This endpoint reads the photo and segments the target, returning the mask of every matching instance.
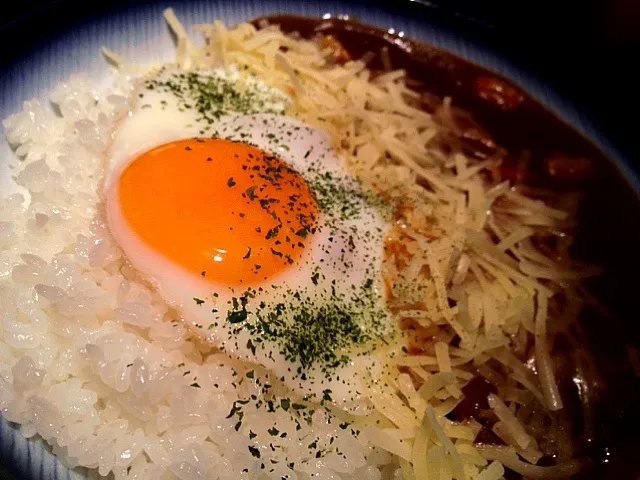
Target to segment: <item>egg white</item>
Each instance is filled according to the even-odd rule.
[[[230,355],[260,364],[270,370],[291,389],[302,395],[321,398],[329,391],[332,401],[346,408],[358,404],[369,371],[381,368],[371,351],[357,347],[343,352],[350,358],[328,374],[320,363],[302,368],[298,360],[285,358],[277,342],[262,342],[257,349],[251,332],[225,321],[233,301],[243,294],[243,290],[205,280],[171,261],[145,244],[130,227],[124,217],[118,199],[118,178],[124,168],[140,154],[158,145],[182,139],[211,135],[252,144],[277,156],[295,170],[312,185],[322,177],[357,190],[358,186],[332,148],[328,133],[287,116],[261,113],[247,114],[227,112],[213,122],[204,120],[196,109],[184,109],[184,101],[167,91],[145,89],[136,91],[129,116],[124,118],[114,133],[105,171],[104,194],[110,230],[134,266],[153,283],[167,302],[180,311],[185,323],[204,340],[213,344]],[[317,231],[307,241],[305,252],[294,265],[254,287],[255,291],[245,307],[253,312],[260,303],[292,302],[291,292],[303,292],[304,300],[320,304],[336,298],[352,299],[368,280],[376,296],[375,307],[383,333],[373,332],[377,337],[393,335],[394,328],[386,311],[381,273],[384,235],[387,224],[382,214],[364,198],[349,198],[350,205],[357,207],[357,214],[341,218],[340,214],[321,213]],[[355,320],[366,332],[370,319],[360,318]],[[294,310],[283,312],[283,321],[291,321]],[[284,98],[272,93],[274,99]]]

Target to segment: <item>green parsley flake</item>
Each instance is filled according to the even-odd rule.
[[[382,339],[391,333],[387,325],[386,311],[379,305],[377,295],[372,282],[366,281],[354,296],[341,296],[337,294],[321,301],[305,292],[288,290],[284,301],[263,302],[247,310],[248,301],[255,296],[256,291],[250,288],[241,296],[232,300],[227,316],[227,323],[231,325],[231,333],[237,335],[244,329],[251,334],[253,348],[272,348],[267,345],[276,345],[279,352],[288,361],[300,363],[304,370],[317,364],[328,378],[334,369],[349,362],[348,352],[354,348],[361,351],[378,339]],[[328,390],[324,392],[324,400],[329,401],[331,392]]]
[[[252,456],[256,458],[261,458],[261,454],[259,449],[251,446],[248,447],[248,448]]]
[[[146,89],[172,93],[178,99],[178,108],[185,110],[194,110],[200,115],[199,120],[203,121],[210,125],[223,116],[231,112],[236,112],[244,114],[269,113],[282,115],[287,101],[285,96],[280,92],[265,85],[254,77],[248,76],[240,77],[236,74],[222,71],[209,74],[203,74],[192,72],[172,72],[164,70],[146,81],[145,85]]]

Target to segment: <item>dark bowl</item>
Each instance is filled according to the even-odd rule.
[[[606,273],[590,282],[588,287],[610,311],[609,317],[590,309],[581,318],[586,335],[585,348],[595,352],[598,374],[590,388],[594,389],[593,431],[584,451],[593,461],[593,469],[583,478],[635,478],[640,472],[640,464],[634,457],[640,444],[637,433],[640,422],[640,381],[629,360],[629,348],[640,348],[640,327],[634,277],[640,272],[640,209],[639,198],[640,184],[629,163],[616,148],[575,105],[568,104],[550,87],[504,58],[482,39],[484,30],[459,12],[408,2],[395,6],[356,1],[335,3],[322,0],[311,5],[286,0],[244,2],[241,6],[224,0],[215,4],[199,1],[174,3],[178,14],[188,24],[217,17],[231,22],[268,14],[299,14],[317,17],[325,13],[346,14],[386,29],[382,30],[358,22],[330,19],[319,23],[289,16],[276,18],[283,28],[309,34],[316,30],[335,35],[361,53],[388,47],[394,67],[401,67],[423,81],[423,88],[441,97],[452,96],[456,104],[469,111],[496,142],[514,151],[530,149],[532,167],[522,182],[568,191],[579,190],[585,194],[578,213],[577,257],[603,267]],[[148,40],[164,30],[160,11],[169,4],[140,2],[125,7],[101,2],[89,6],[72,1],[43,4],[20,20],[1,28],[0,38],[5,46],[20,41],[0,73],[0,113],[3,117],[19,108],[20,103],[50,87],[69,73],[94,64],[101,44],[126,52],[133,42]],[[57,478],[55,462],[41,444],[28,443],[5,421],[0,427],[0,463],[23,478]],[[569,158],[587,159],[588,167],[581,177],[568,180],[549,171],[548,158],[557,152]],[[134,34],[131,25],[142,28]]]

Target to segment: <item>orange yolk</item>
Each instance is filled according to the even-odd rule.
[[[276,157],[247,144],[220,139],[202,139],[198,138],[172,142],[155,148],[139,156],[125,168],[119,180],[119,200],[125,219],[143,242],[172,261],[209,280],[231,285],[251,285],[272,277],[299,260],[316,227],[318,211],[316,203],[308,186],[302,177]]]

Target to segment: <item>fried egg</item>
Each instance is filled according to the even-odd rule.
[[[383,342],[388,344],[395,332],[385,305],[381,273],[385,219],[379,198],[363,190],[333,151],[328,133],[282,114],[288,101],[286,95],[251,78],[221,71],[205,74],[164,71],[148,78],[135,93],[130,112],[115,131],[106,166],[104,195],[110,229],[134,267],[153,283],[166,301],[180,311],[185,323],[204,340],[232,356],[264,366],[291,389],[311,399],[329,400],[344,406],[354,405],[361,396],[363,381],[378,364],[373,351]]]

